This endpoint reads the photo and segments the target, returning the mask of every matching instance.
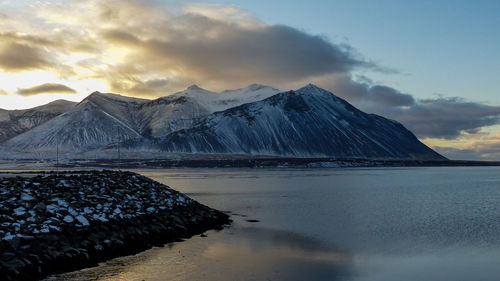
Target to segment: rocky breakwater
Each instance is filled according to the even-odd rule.
[[[168,187],[136,173],[112,171],[75,171],[22,176],[0,178],[0,275],[2,280],[36,280],[53,273],[63,272],[95,265],[101,261],[118,256],[136,253],[140,251],[201,233],[209,229],[219,228],[230,222],[227,215],[203,205]]]

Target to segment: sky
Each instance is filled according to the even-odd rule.
[[[279,1],[247,0],[202,2],[196,1],[156,0],[145,1],[131,0],[84,0],[18,1],[0,0],[0,108],[9,109],[29,108],[58,99],[78,101],[94,91],[112,92],[130,96],[153,98],[170,94],[194,84],[213,91],[240,88],[255,83],[270,85],[284,90],[295,89],[310,82],[331,91],[364,111],[400,121],[421,140],[449,158],[460,159],[500,160],[500,87],[496,81],[500,73],[500,1],[393,1],[385,0],[371,1],[341,0],[329,1]]]

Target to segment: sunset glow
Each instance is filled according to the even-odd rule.
[[[366,45],[359,44],[359,26],[352,25],[352,30],[343,26],[318,25],[330,19],[322,14],[305,29],[296,29],[291,17],[278,13],[274,17],[256,2],[238,1],[234,4],[167,1],[114,0],[110,1],[87,0],[82,1],[3,1],[0,10],[0,109],[23,109],[45,104],[59,98],[78,102],[94,91],[111,92],[134,97],[154,98],[168,95],[194,84],[213,91],[240,88],[253,83],[265,84],[284,90],[295,89],[308,83],[313,83],[331,91],[364,111],[381,115],[401,122],[427,144],[449,157],[475,159],[499,159],[500,144],[498,124],[500,113],[498,88],[483,81],[486,75],[462,79],[467,73],[450,65],[446,73],[456,81],[434,73],[427,86],[419,81],[425,77],[424,63],[439,60],[433,57],[433,51],[424,49],[415,55],[426,60],[403,60],[400,66],[391,59],[400,56],[398,52],[382,56],[380,39]],[[498,63],[498,55],[488,61],[478,55],[476,60],[468,61],[466,66],[487,69]],[[333,14],[336,10],[342,18],[342,9],[349,11],[358,8],[355,4],[339,3],[335,10],[331,4],[324,4]],[[491,45],[488,38],[474,43],[478,50]],[[464,89],[478,87],[475,92],[456,92],[458,83]],[[399,44],[412,39],[408,34],[408,38],[387,38]],[[290,4],[291,13],[299,13],[301,4]],[[411,18],[416,22],[425,22],[425,18]],[[484,21],[492,21],[486,13]],[[385,45],[388,49],[392,43],[388,40]],[[392,12],[381,9],[380,14]],[[349,33],[357,40],[349,40]],[[449,21],[456,20],[451,14]],[[443,61],[449,59],[442,54]],[[374,34],[366,34],[367,39]],[[471,7],[459,7],[466,10]]]

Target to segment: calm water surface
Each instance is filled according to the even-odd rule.
[[[207,231],[207,237],[197,236],[183,242],[170,244],[162,248],[155,248],[137,255],[114,259],[97,267],[52,277],[52,280],[307,280],[378,280],[382,281],[403,280],[500,280],[500,167],[441,168],[315,169],[209,169],[145,170],[141,173],[185,193],[202,203],[215,208],[231,212],[235,224],[221,231]]]

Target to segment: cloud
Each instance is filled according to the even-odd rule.
[[[383,72],[382,67],[364,59],[351,45],[331,42],[323,36],[315,35],[288,26],[278,25],[267,25],[254,18],[251,14],[232,5],[190,3],[177,10],[171,5],[154,1],[115,0],[105,1],[90,0],[76,1],[39,4],[28,7],[21,14],[33,14],[29,17],[13,16],[5,26],[0,25],[0,38],[8,40],[10,45],[0,52],[0,68],[9,71],[27,71],[35,69],[45,69],[68,79],[80,79],[91,76],[103,80],[110,86],[110,90],[121,90],[123,94],[140,95],[138,89],[144,89],[144,95],[176,91],[195,82],[211,89],[235,88],[257,82],[269,84],[285,84],[291,81],[328,74],[348,72],[354,69],[370,69]],[[162,91],[149,87],[147,81],[161,79],[171,81]],[[85,66],[74,60],[75,52],[85,56],[82,60],[97,61],[99,66]]]
[[[110,85],[111,87],[119,92],[123,92],[132,93],[137,96],[145,95],[147,96],[166,95],[168,92],[168,86],[170,85],[170,81],[167,79],[155,79],[143,81],[129,78],[130,79],[124,79],[118,80]]]
[[[172,29],[166,26],[163,33],[151,38],[143,39],[124,30],[118,29],[105,31],[101,36],[110,43],[119,44],[132,48],[123,65],[142,65],[142,71],[133,73],[134,77],[124,75],[123,71],[118,72],[109,80],[113,80],[112,84],[117,84],[117,79],[140,80],[145,81],[144,77],[153,72],[165,72],[165,78],[179,82],[184,82],[184,86],[196,82],[212,88],[220,89],[250,84],[255,81],[272,84],[281,83],[325,74],[346,72],[358,68],[370,68],[376,66],[360,58],[350,49],[340,45],[336,45],[319,36],[311,35],[293,28],[285,26],[242,27],[200,16],[189,14],[177,19],[176,23],[182,25]],[[110,68],[111,72],[118,69],[116,65]],[[179,32],[190,27],[193,31]],[[119,90],[124,88],[113,88]]]
[[[186,13],[205,16],[205,17],[213,19],[220,21],[225,21],[232,24],[236,24],[240,26],[253,27],[262,25],[253,15],[246,11],[234,5],[223,4],[219,3],[190,3],[183,9]]]
[[[354,80],[350,74],[342,74],[324,77],[317,83],[352,103],[359,108],[367,112],[376,114],[399,121],[419,138],[433,138],[456,139],[464,134],[477,132],[482,128],[500,123],[500,106],[491,106],[454,97],[440,97],[433,99],[417,100],[412,95],[401,92],[394,88],[378,84],[365,77]]]
[[[21,43],[26,44],[31,44],[31,45],[35,44],[39,46],[53,46],[58,45],[61,43],[49,39],[34,35],[20,33],[13,31],[9,31],[5,32],[0,32],[0,39],[5,42],[5,41]]]
[[[429,137],[450,139],[454,139],[460,136],[465,132],[470,133],[474,133],[479,131],[483,127],[494,125],[500,123],[500,106],[492,106],[468,101],[458,98],[437,98],[433,99],[422,100],[408,108],[394,108],[388,111],[387,115],[403,123],[420,137]]]
[[[43,69],[51,66],[52,64],[46,60],[47,54],[42,50],[38,48],[26,45],[19,43],[8,43],[1,47],[0,48],[0,69],[10,72],[17,72],[26,70],[30,70]]]
[[[460,149],[452,147],[433,147],[434,150],[442,155],[446,156],[448,159],[455,160],[488,160],[488,158],[483,157],[481,153],[474,149]]]
[[[500,159],[500,133],[494,134],[483,131],[476,133],[465,133],[457,139],[448,143],[441,142],[432,146],[437,151],[446,155],[452,159],[469,160],[496,160]]]
[[[368,92],[371,99],[376,100],[389,105],[394,106],[410,106],[415,104],[415,101],[412,95],[408,94],[401,93],[401,92],[393,88],[387,86],[381,85],[376,85],[370,87]]]
[[[193,16],[187,21],[212,28],[205,31],[209,34],[213,32],[214,36],[204,36],[200,38],[178,38],[174,40],[163,40],[159,38],[145,42],[145,49],[148,56],[163,60],[166,64],[172,63],[193,73],[203,79],[226,81],[230,79],[245,80],[246,82],[272,79],[275,83],[294,79],[339,72],[345,72],[357,67],[369,66],[369,63],[362,61],[341,46],[332,44],[321,37],[308,34],[293,28],[285,26],[270,26],[254,29],[247,29],[228,25],[198,16]]]
[[[352,101],[357,102],[358,104],[382,106],[387,107],[410,106],[415,104],[415,100],[412,95],[401,92],[393,88],[383,85],[376,84],[366,77],[360,77],[359,81],[353,79],[349,73],[344,73],[342,74],[334,75],[327,77],[327,81],[322,83],[326,87],[330,89],[340,96]]]
[[[47,84],[38,85],[33,87],[27,88],[22,88],[17,90],[17,94],[20,95],[25,96],[29,96],[41,94],[52,94],[56,93],[58,94],[62,93],[69,94],[76,94],[77,92],[73,89],[67,86],[61,84],[53,83],[45,83]]]
[[[132,45],[136,45],[140,43],[140,40],[135,36],[134,35],[122,30],[114,29],[110,29],[112,30],[106,30],[101,33],[102,37],[107,40],[116,43]]]
[[[311,81],[332,91],[365,111],[400,121],[420,138],[428,137],[454,139],[499,122],[499,107],[452,98],[440,98],[419,100],[410,94],[384,84],[352,74],[367,70],[388,73],[398,72],[365,59],[351,46],[345,43],[333,42],[322,36],[309,33],[289,26],[265,24],[247,12],[233,5],[192,3],[179,7],[156,1],[122,0],[69,0],[34,4],[24,7],[17,12],[10,12],[0,23],[0,69],[9,72],[22,72],[42,69],[56,74],[64,80],[96,80],[107,84],[110,91],[127,95],[152,97],[166,95],[194,83],[213,90],[242,87],[255,82],[272,85],[285,89],[297,88]],[[20,88],[19,93],[35,94],[44,91]],[[68,94],[75,90],[58,88]]]

